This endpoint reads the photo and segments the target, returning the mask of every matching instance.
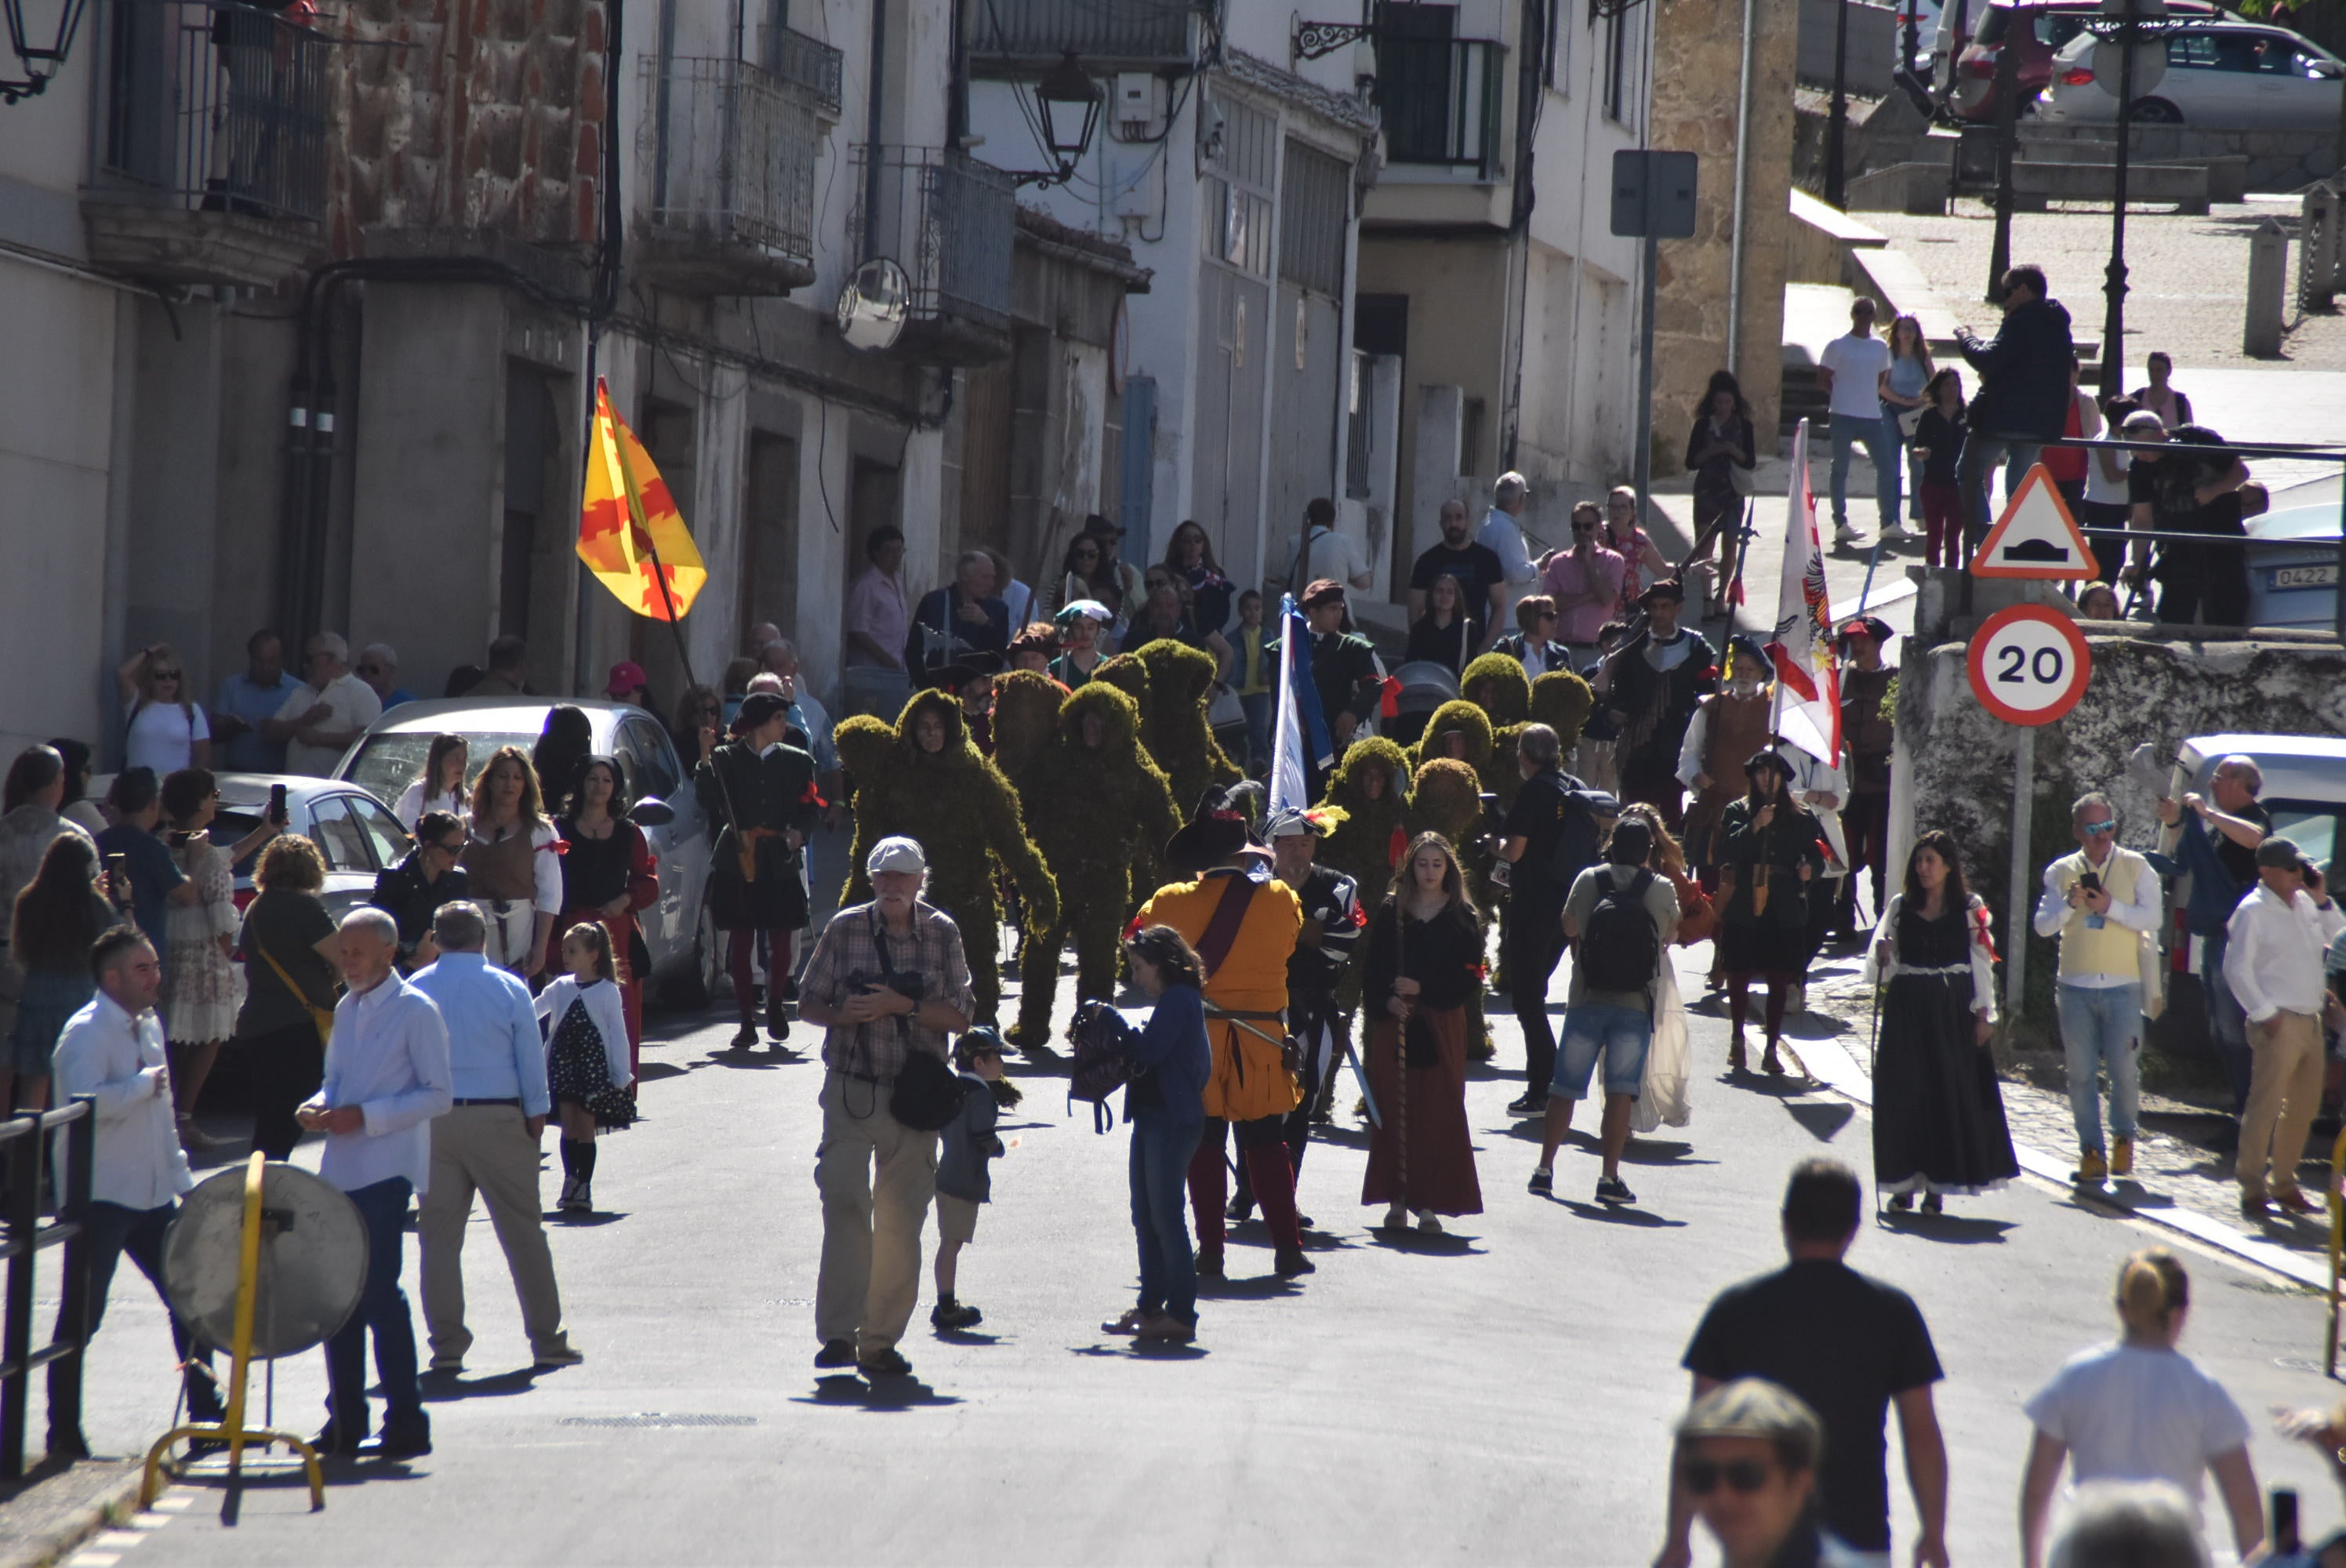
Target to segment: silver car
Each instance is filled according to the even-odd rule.
[[[617,759],[634,817],[658,863],[659,898],[639,921],[652,962],[654,987],[704,985],[716,951],[707,935],[706,896],[711,832],[692,783],[658,717],[638,707],[603,699],[567,703],[586,712],[592,730],[591,750]],[[525,697],[417,700],[401,704],[381,717],[346,752],[334,775],[395,801],[420,778],[433,737],[442,733],[460,734],[468,743],[468,780],[475,779],[498,748],[511,745],[528,754],[536,746],[555,700]]]
[[[2314,42],[2286,29],[2241,21],[2173,28],[2164,35],[2167,67],[2158,82],[2137,87],[2133,117],[2136,124],[2178,124],[2229,129],[2332,130],[2338,124],[2345,63]],[[2094,36],[2082,33],[2055,53],[2052,78],[2037,110],[2050,123],[2116,124],[2117,95],[2097,85],[2093,69]]]
[[[310,839],[321,851],[327,873],[318,897],[335,919],[369,900],[379,871],[396,864],[413,849],[413,837],[381,798],[354,784],[307,776],[225,772],[214,778],[221,797],[209,834],[216,844],[231,847],[260,827],[274,786],[287,789],[287,831]],[[240,912],[256,893],[252,880],[257,853],[234,866],[234,902]],[[101,799],[113,776],[107,774],[92,779],[93,798]]]

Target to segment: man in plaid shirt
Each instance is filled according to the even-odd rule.
[[[875,901],[839,911],[827,926],[801,979],[800,1017],[824,1028],[823,1136],[817,1154],[816,1178],[823,1207],[824,1233],[817,1289],[818,1368],[855,1366],[868,1376],[904,1376],[912,1368],[896,1348],[917,1302],[922,1235],[934,1186],[936,1134],[906,1127],[890,1113],[892,1083],[913,1051],[950,1061],[949,1035],[968,1030],[973,991],[961,935],[950,916],[919,900],[927,870],[923,848],[909,837],[882,839],[866,859]]]

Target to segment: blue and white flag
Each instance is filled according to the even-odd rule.
[[[1308,793],[1311,769],[1331,767],[1335,749],[1311,674],[1309,627],[1291,594],[1281,596],[1279,696],[1274,728],[1269,811],[1273,816],[1284,810],[1302,810],[1313,803]]]

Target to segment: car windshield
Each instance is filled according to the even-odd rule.
[[[2290,839],[2313,864],[2327,871],[2338,849],[2341,808],[2333,804],[2297,801],[2270,801],[2265,803],[2272,817],[2275,834]]]
[[[434,732],[419,730],[372,735],[363,741],[345,777],[384,800],[396,803],[408,788],[421,778]],[[536,733],[506,732],[479,733],[464,732],[468,748],[466,779],[469,788],[499,748],[512,746],[531,753],[540,737]]]

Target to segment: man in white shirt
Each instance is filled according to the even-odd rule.
[[[122,926],[105,932],[91,952],[99,994],[68,1021],[54,1051],[54,1074],[60,1100],[85,1094],[94,1098],[92,1188],[83,1243],[88,1265],[85,1345],[97,1334],[117,1263],[127,1253],[169,1308],[162,1275],[163,1243],[179,1196],[194,1185],[177,1132],[161,1025],[154,1010],[162,978],[154,947],[133,927]],[[49,1363],[50,1458],[87,1458],[89,1451],[76,1423],[60,1418],[79,1407],[84,1359],[62,1359]],[[187,1367],[186,1390],[190,1420],[218,1421],[222,1412],[207,1351],[198,1349],[176,1312],[168,1319],[178,1360]],[[56,1319],[56,1339],[72,1336],[70,1296]]]
[[[2138,965],[2142,934],[2158,930],[2163,908],[2161,880],[2141,855],[2116,846],[2116,809],[2107,797],[2097,792],[2084,795],[2073,805],[2073,830],[2081,850],[2048,864],[2033,921],[2037,935],[2060,939],[2056,1002],[2074,1120],[2081,1151],[2080,1166],[2072,1176],[2078,1183],[2098,1183],[2109,1175],[2130,1176],[2138,1122],[2138,1065],[2144,999]],[[2106,1156],[2097,1075],[2106,1069],[2110,1079],[2110,1149]]]
[[[1881,528],[1886,535],[1894,529],[1901,494],[1900,443],[1893,422],[1885,415],[1880,393],[1881,382],[1892,363],[1890,345],[1873,335],[1876,307],[1872,298],[1861,295],[1851,303],[1851,332],[1829,342],[1819,371],[1830,401],[1832,454],[1830,489],[1837,544],[1860,544],[1864,537],[1848,522],[1847,484],[1852,446],[1862,443],[1874,467]]]
[[[345,995],[338,1002],[320,1091],[296,1113],[303,1127],[328,1133],[319,1175],[348,1196],[367,1226],[368,1268],[363,1295],[347,1323],[328,1341],[329,1421],[315,1445],[323,1456],[405,1458],[430,1452],[429,1422],[422,1404],[413,1323],[400,1279],[409,1197],[427,1189],[431,1161],[430,1121],[453,1106],[448,1033],[435,1003],[396,973],[397,926],[387,912],[368,905],[352,911],[341,922],[339,935]],[[376,1447],[362,1451],[367,1426],[365,1359],[370,1330],[387,1409]]]
[[[1502,566],[1506,589],[1504,603],[1494,606],[1494,623],[1512,615],[1514,604],[1537,575],[1519,520],[1529,503],[1529,484],[1522,474],[1510,470],[1494,481],[1492,504],[1479,526],[1476,542],[1496,553]]]
[[[2300,1191],[2295,1176],[2322,1093],[2324,1066],[2321,1025],[2325,1011],[2336,1007],[2323,987],[2327,943],[2346,927],[2346,917],[2330,898],[2318,872],[2290,840],[2271,835],[2254,852],[2259,882],[2229,918],[2224,975],[2246,1013],[2253,1061],[2250,1092],[2242,1120],[2236,1169],[2244,1216],[2261,1217],[2268,1211],[2267,1156],[2270,1156],[2270,1200],[2292,1214],[2317,1215],[2320,1208]]]
[[[1370,589],[1373,581],[1372,568],[1358,544],[1336,530],[1336,510],[1331,500],[1320,496],[1307,503],[1304,528],[1290,564],[1288,577],[1290,591],[1300,596],[1308,585],[1321,579],[1333,579],[1357,589]]]
[[[328,777],[346,749],[382,715],[382,702],[376,691],[350,669],[348,643],[338,634],[324,631],[311,637],[305,649],[306,684],[291,695],[274,718],[262,721],[263,738],[286,745],[286,770],[291,774]]]

